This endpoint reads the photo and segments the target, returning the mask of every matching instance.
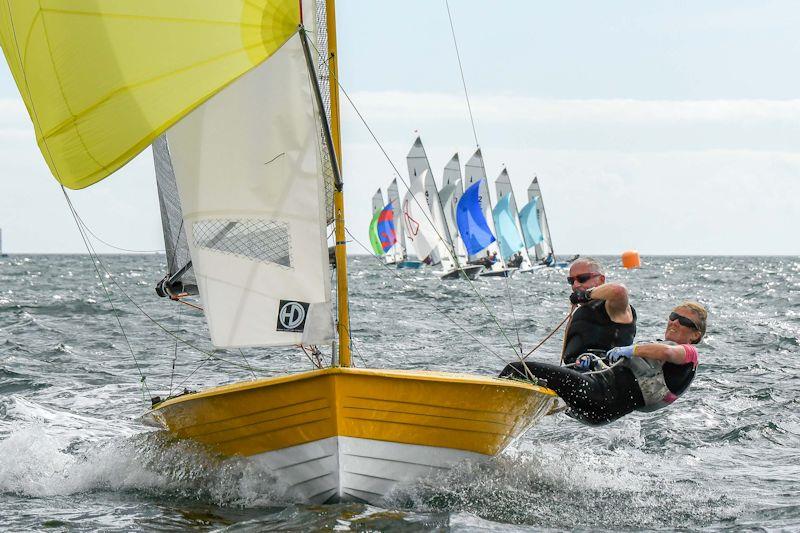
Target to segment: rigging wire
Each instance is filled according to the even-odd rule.
[[[171,395],[174,379],[175,367],[177,359],[178,351],[178,342],[176,338],[175,343],[174,352],[171,371],[170,380],[169,390]],[[180,330],[181,318],[182,307],[178,307],[177,319],[178,321],[178,330]]]
[[[242,357],[248,369],[252,375],[254,379],[258,379],[256,374],[253,370],[251,366],[242,349],[238,350]]]
[[[127,345],[139,374],[143,389],[147,391],[148,396],[152,399],[152,395],[146,381],[146,377],[143,372],[134,351],[121,320],[119,313],[115,305],[98,266],[102,263],[93,248],[85,232],[80,219],[68,195],[64,186],[60,185],[63,194],[66,200],[71,213],[75,221],[82,239],[87,249],[94,268],[102,286],[108,302],[112,309],[118,325]]]
[[[475,123],[470,102],[466,83],[461,60],[452,18],[448,0],[445,0],[446,7],[450,24],[451,32],[456,53],[463,87],[464,91],[471,124],[476,146],[480,146],[478,140]]]
[[[480,146],[478,139],[474,116],[472,112],[469,96],[458,45],[452,16],[448,0],[445,0],[445,4],[456,54],[464,93],[476,146]],[[514,328],[517,338],[517,345],[521,356],[523,352],[521,339],[513,304],[513,300],[509,280],[507,275],[505,282],[506,294],[511,306],[512,316],[514,324]],[[487,176],[486,186],[487,193],[489,193],[489,185]]]
[[[162,324],[143,309],[125,290],[116,280],[115,276],[111,273],[103,262],[92,248],[90,252],[97,264],[101,266],[111,281],[120,291],[137,309],[145,317],[167,334],[187,346],[211,358],[248,371],[247,367],[241,364],[219,356],[213,352],[209,352],[197,346],[186,340],[169,330]],[[65,191],[63,192],[71,209],[74,209]],[[98,276],[100,277],[99,269],[95,266]],[[86,240],[88,250],[91,246]],[[79,224],[79,231],[81,227]]]
[[[473,334],[462,326],[435,304],[430,304],[433,308],[476,342],[494,356],[502,361],[507,366],[508,362],[501,356],[484,343]],[[345,226],[345,231],[349,234],[354,241],[372,257],[376,259],[381,266],[390,272],[401,282],[404,287],[411,288],[399,275],[396,271],[392,269],[373,253],[351,233],[349,229]],[[520,374],[523,378],[536,382],[536,378],[532,375],[521,357],[514,350],[515,355],[519,360],[524,370],[524,373],[514,367],[510,367],[516,372]]]
[[[336,77],[332,76],[337,86],[345,96],[348,102],[358,116],[360,120],[380,149],[387,161],[406,188],[410,191],[410,186],[403,178],[396,166],[359,110],[348,93]],[[513,352],[517,353],[516,348],[497,318],[471,280],[467,277],[467,281],[492,320],[495,324]],[[314,48],[318,55],[323,61],[327,61],[313,43],[308,43]],[[454,251],[447,247],[447,251],[453,258],[455,263],[459,262],[455,258]],[[434,226],[437,236],[444,242],[443,238],[439,233]],[[414,195],[412,198],[419,207],[422,208]],[[433,225],[433,222],[425,215],[426,219]]]
[[[136,250],[128,249],[120,247],[113,245],[102,239],[93,232],[90,228],[81,218],[77,211],[74,211],[74,215],[79,219],[81,224],[87,232],[91,235],[98,241],[107,246],[116,250],[130,253],[145,254],[152,254],[163,253],[166,251],[164,249],[156,250]]]

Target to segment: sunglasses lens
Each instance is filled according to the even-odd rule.
[[[677,320],[682,326],[687,327],[694,329],[698,329],[694,322],[687,318],[674,312],[669,315],[669,320]]]
[[[568,284],[572,285],[576,280],[580,283],[584,283],[592,278],[596,275],[592,273],[587,273],[585,274],[578,275],[574,277],[569,277],[567,278]]]

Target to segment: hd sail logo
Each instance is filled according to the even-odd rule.
[[[291,301],[281,300],[279,305],[277,327],[277,331],[296,332],[301,332],[304,330],[309,304],[305,302]]]

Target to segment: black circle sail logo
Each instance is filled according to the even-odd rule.
[[[281,300],[279,305],[277,327],[277,331],[296,332],[303,332],[309,306],[309,303],[303,302]]]

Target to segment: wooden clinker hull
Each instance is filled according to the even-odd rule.
[[[463,459],[498,454],[550,410],[557,398],[551,390],[526,383],[472,375],[436,372],[333,368],[228,385],[165,400],[145,416],[180,438],[191,438],[222,454],[246,456],[273,472],[296,500],[321,502],[354,499],[377,502],[399,483],[408,482]]]

